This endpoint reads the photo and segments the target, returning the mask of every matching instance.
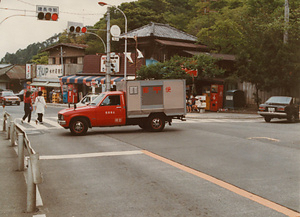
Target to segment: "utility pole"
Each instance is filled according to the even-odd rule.
[[[107,7],[107,18],[106,16],[107,22],[107,45],[106,68],[106,91],[110,91],[111,81],[111,71],[110,54],[111,49],[110,46],[110,7]]]
[[[62,75],[65,76],[64,69],[63,56],[63,49],[61,45],[60,50],[60,57],[62,68]]]
[[[288,31],[289,15],[289,4],[288,0],[285,0],[285,5],[284,16],[284,20],[285,24],[284,27],[284,31],[283,42],[286,43],[288,42]]]

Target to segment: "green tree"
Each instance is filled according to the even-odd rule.
[[[192,84],[193,80],[191,76],[184,71],[184,67],[190,70],[198,70],[198,76],[194,79],[199,80],[205,78],[209,78],[222,77],[224,74],[224,70],[219,68],[216,64],[217,60],[207,55],[201,54],[203,55],[198,55],[191,58],[175,56],[168,61],[147,66],[143,66],[137,73],[139,79],[186,79],[188,84]]]
[[[38,55],[33,56],[31,60],[30,59],[29,63],[38,64],[48,64],[48,52],[44,52],[40,53],[36,54]]]
[[[299,32],[300,24],[297,17],[299,17],[299,9],[291,8],[292,15],[290,18],[289,36],[289,41],[286,45],[283,42],[284,23],[283,14],[283,1],[267,1],[249,0],[247,6],[248,6],[241,21],[242,25],[244,26],[242,34],[244,35],[244,40],[239,44],[238,48],[239,52],[238,57],[238,76],[244,81],[250,82],[256,86],[255,102],[259,103],[258,92],[260,90],[264,90],[268,91],[274,88],[281,88],[285,89],[286,93],[291,94],[291,90],[299,85],[299,56],[299,37],[295,30]]]

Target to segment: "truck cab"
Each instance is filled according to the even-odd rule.
[[[62,126],[66,128],[70,128],[72,134],[78,135],[85,134],[89,127],[100,127],[111,126],[124,125],[126,121],[125,101],[124,96],[124,92],[118,91],[113,91],[111,92],[103,92],[94,100],[89,105],[84,107],[74,108],[65,109],[59,112],[59,118],[58,123]]]

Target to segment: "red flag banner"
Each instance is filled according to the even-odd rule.
[[[192,69],[183,68],[184,71],[191,76],[196,77],[198,76],[198,70],[190,70]]]

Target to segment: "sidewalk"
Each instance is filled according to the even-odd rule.
[[[28,217],[33,215],[26,212],[26,189],[27,189],[24,176],[24,172],[17,171],[17,155],[13,147],[11,147],[10,141],[6,139],[6,135],[4,131],[0,131],[0,171],[1,175],[0,182],[0,202],[1,206],[0,211],[0,217]]]

